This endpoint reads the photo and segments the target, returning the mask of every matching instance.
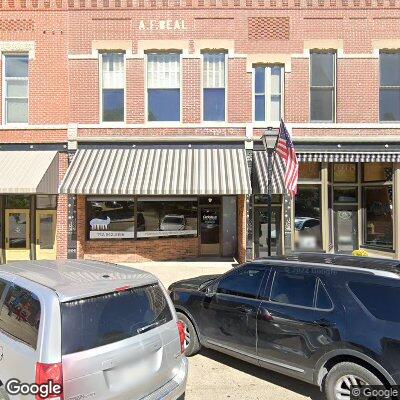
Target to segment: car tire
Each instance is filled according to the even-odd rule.
[[[195,355],[200,351],[201,345],[197,334],[193,324],[186,315],[180,312],[177,312],[178,321],[182,322],[185,326],[186,335],[187,339],[187,343],[185,345],[185,352],[184,350],[185,355],[189,357]]]
[[[371,371],[357,364],[350,362],[343,362],[335,365],[327,374],[324,387],[327,400],[350,399],[350,385],[355,386],[354,382],[358,385],[383,385],[382,381]],[[340,392],[342,397],[339,396]]]
[[[185,393],[184,393],[176,400],[185,400]]]

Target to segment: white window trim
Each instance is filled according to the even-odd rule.
[[[29,108],[30,110],[29,103],[30,105],[29,97],[30,99],[29,92],[29,67],[30,57],[28,52],[24,51],[20,52],[1,52],[2,72],[1,70],[2,76],[2,100],[1,98],[2,104],[2,125],[9,127],[22,127],[29,126]],[[15,55],[28,56],[28,78],[11,78],[11,80],[27,80],[27,109],[28,107],[27,114],[28,118],[27,122],[19,122],[21,123],[14,122],[10,122],[12,123],[7,122],[6,97],[6,89],[7,91],[6,82],[7,80],[5,74],[5,60],[6,56],[13,56]]]
[[[183,89],[182,91],[183,83],[183,52],[181,51],[177,54],[179,54],[179,65],[180,71],[179,69],[180,74],[179,81],[180,86],[179,88],[180,94],[180,98],[179,121],[148,121],[148,78],[147,74],[148,70],[148,53],[144,53],[145,57],[144,58],[144,103],[145,101],[144,108],[144,114],[145,125],[156,126],[161,124],[165,127],[174,127],[178,124],[181,125],[183,120]],[[160,50],[160,54],[164,51]],[[157,51],[153,51],[155,52],[150,53],[157,53]]]
[[[256,121],[255,115],[256,111],[255,106],[255,99],[256,95],[255,88],[255,67],[253,64],[252,71],[252,116],[253,122],[255,126],[265,126],[265,124],[275,124],[281,122],[279,121],[273,120],[270,118],[271,114],[271,100],[272,94],[270,89],[271,87],[271,68],[275,67],[279,67],[281,69],[280,100],[280,114],[282,119],[284,119],[284,102],[285,98],[284,94],[285,82],[285,69],[284,65],[276,64],[268,64],[264,65],[265,69],[265,86],[264,90],[265,102],[265,121]]]
[[[311,66],[312,64],[312,52],[319,53],[327,53],[323,50],[319,51],[317,50],[310,51],[309,64],[309,122],[312,124],[316,123],[319,124],[331,124],[337,122],[337,60],[338,56],[337,51],[333,52],[334,56],[333,77],[333,94],[334,106],[332,111],[333,115],[332,121],[324,121],[318,120],[312,121],[311,116],[311,94],[312,84],[311,86],[312,70]]]
[[[228,73],[229,75],[228,64],[229,59],[228,56],[228,51],[225,54],[225,72],[224,81],[225,88],[224,86],[225,92],[225,119],[221,121],[214,121],[204,120],[204,75],[204,53],[201,54],[200,71],[200,83],[201,87],[200,102],[200,114],[201,112],[200,120],[202,124],[207,125],[213,126],[224,125],[228,122]]]
[[[126,98],[127,94],[126,81],[127,83],[126,74],[126,52],[122,52],[123,56],[124,68],[124,116],[123,121],[103,121],[103,53],[122,53],[119,51],[108,50],[103,52],[99,52],[97,57],[98,61],[99,71],[99,121],[101,125],[106,126],[115,127],[120,126],[124,126],[126,123],[126,117],[127,113],[126,106]]]

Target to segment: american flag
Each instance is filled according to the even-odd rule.
[[[283,120],[281,120],[279,131],[279,135],[278,139],[276,152],[283,160],[286,166],[285,179],[284,183],[287,190],[293,198],[297,193],[298,173],[299,168],[295,149],[289,133],[287,130]]]

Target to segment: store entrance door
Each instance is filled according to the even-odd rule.
[[[254,240],[255,258],[259,258],[268,257],[268,247],[267,243],[268,231],[268,211],[266,207],[254,207]],[[271,239],[271,255],[278,255],[282,254],[281,241],[281,206],[276,207],[272,206]]]
[[[335,205],[334,208],[334,228],[335,252],[340,253],[350,253],[354,250],[358,248],[358,227],[357,206],[345,205]]]
[[[56,210],[36,210],[36,259],[41,260],[56,260]]]
[[[211,255],[220,256],[220,207],[200,207],[200,219],[201,255]]]
[[[6,262],[18,260],[30,260],[30,227],[29,223],[30,219],[30,214],[29,210],[19,209],[7,209],[5,212],[5,242]]]

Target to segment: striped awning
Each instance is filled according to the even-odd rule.
[[[268,189],[268,155],[266,151],[253,151],[253,163],[255,172],[254,177],[257,181],[255,183],[253,193],[266,194]],[[272,181],[271,180],[272,190],[272,194],[281,194],[285,193],[284,180],[285,170],[285,166],[281,157],[274,153],[273,158]]]
[[[72,194],[127,195],[181,195],[186,194],[197,195],[204,194],[208,195],[219,194],[246,194],[251,193],[251,187],[246,158],[245,150],[236,148],[162,148],[108,149],[82,149],[77,151],[60,188],[60,193]]]
[[[328,152],[312,152],[308,153],[298,153],[298,160],[302,162],[400,162],[400,153],[378,152],[334,152],[336,153]]]
[[[11,194],[58,194],[59,176],[58,155],[57,151],[0,151],[0,193]]]

